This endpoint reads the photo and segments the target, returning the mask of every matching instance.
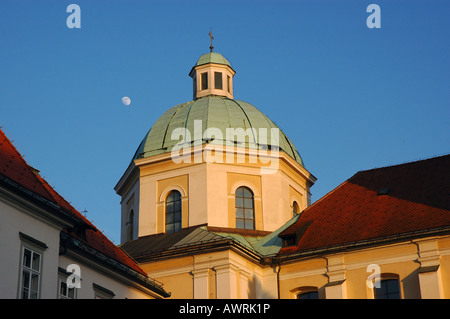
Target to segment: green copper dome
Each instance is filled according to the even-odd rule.
[[[215,52],[208,52],[210,53],[203,54],[198,60],[195,66],[197,66],[210,63],[222,64],[231,67],[231,65],[229,61],[223,56],[219,53]]]
[[[176,129],[187,129],[190,133],[191,140],[186,141],[190,144],[194,142],[195,137],[194,120],[201,120],[201,135],[209,128],[216,128],[223,133],[223,139],[219,140],[216,136],[212,140],[203,138],[201,143],[211,143],[225,145],[229,142],[233,143],[233,141],[226,141],[226,130],[230,128],[241,128],[248,132],[245,147],[257,149],[267,149],[267,145],[261,143],[261,139],[257,136],[260,128],[267,128],[267,144],[271,145],[271,128],[278,128],[269,118],[252,105],[246,102],[228,98],[223,96],[210,95],[185,103],[176,105],[168,110],[157,120],[153,126],[145,136],[135,154],[134,159],[144,158],[160,154],[171,152],[173,146],[180,142],[177,134],[178,139],[172,140],[172,132]],[[279,148],[286,153],[303,167],[303,162],[297,150],[293,144],[283,132],[279,129]],[[254,128],[254,135],[249,128]],[[239,142],[239,138],[234,138]],[[236,144],[241,147],[244,145]]]

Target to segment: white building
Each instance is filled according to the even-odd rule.
[[[65,200],[40,176],[38,171],[29,166],[1,129],[0,131],[0,290],[0,299],[34,299],[77,298],[81,299],[100,298],[163,298],[170,295],[144,272],[135,262],[116,246],[80,213]]]

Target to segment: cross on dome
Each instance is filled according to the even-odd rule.
[[[232,99],[233,97],[233,77],[235,73],[229,61],[219,53],[213,51],[213,35],[211,29],[209,33],[211,43],[210,52],[202,55],[198,60],[194,67],[190,71],[189,75],[193,80],[193,98],[197,99],[201,97],[210,95],[225,96]]]
[[[213,44],[213,40],[214,38],[212,34],[212,29],[210,29],[209,36],[210,36],[211,44],[210,48],[210,52],[213,52],[213,47],[214,49]]]

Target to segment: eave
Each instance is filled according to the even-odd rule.
[[[0,194],[4,195],[15,203],[23,207],[29,208],[33,212],[38,214],[45,219],[52,221],[62,227],[62,228],[71,227],[81,222],[82,221],[70,213],[64,210],[54,203],[38,195],[0,174]]]
[[[348,252],[385,245],[395,244],[400,242],[411,241],[425,237],[440,236],[445,236],[450,235],[450,225],[436,228],[398,234],[383,237],[373,238],[361,241],[344,243],[337,245],[316,248],[305,250],[298,249],[294,252],[285,252],[281,251],[274,259],[275,263],[293,262],[293,261],[305,258],[318,257],[325,255],[346,252]]]
[[[97,265],[101,265],[111,271],[111,274],[116,274],[116,277],[124,277],[151,291],[161,297],[165,298],[170,297],[171,294],[163,289],[163,287],[159,285],[151,279],[143,275],[121,263],[115,260],[92,248],[87,245],[63,232],[61,232],[61,242],[60,255],[67,254],[76,258],[82,258],[85,262]]]

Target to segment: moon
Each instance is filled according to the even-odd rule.
[[[126,96],[122,98],[122,102],[124,105],[129,106],[131,103],[131,101],[129,97]]]

